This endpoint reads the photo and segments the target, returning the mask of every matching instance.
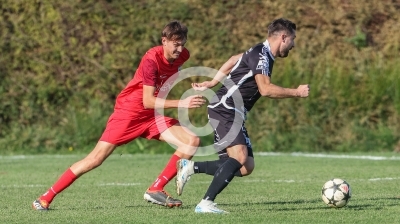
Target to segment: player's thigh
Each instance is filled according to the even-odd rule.
[[[99,141],[96,145],[94,149],[88,154],[86,158],[91,158],[96,160],[103,161],[112,153],[117,146],[117,145],[107,142],[103,141]]]
[[[182,158],[190,159],[196,152],[198,146],[199,146],[200,142],[199,138],[191,131],[187,128],[177,124],[172,126],[160,134],[159,140],[164,141],[173,145],[177,146],[177,150],[175,154],[176,154]]]
[[[239,144],[231,146],[226,148],[229,157],[236,159],[237,161],[243,165],[246,163],[248,156],[247,146],[242,144]]]
[[[192,131],[185,127],[178,125],[180,124],[175,124],[160,134],[159,140],[168,142],[177,146],[182,146],[191,145],[198,146],[198,141],[197,143],[198,138],[195,133],[192,132]]]

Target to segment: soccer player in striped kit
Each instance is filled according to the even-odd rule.
[[[213,80],[192,84],[194,89],[202,91],[208,88],[212,88],[225,78],[222,86],[210,101],[208,108],[209,122],[214,130],[214,146],[218,153],[220,160],[197,162],[182,159],[177,163],[178,169],[176,180],[178,195],[181,195],[184,186],[191,175],[198,173],[204,173],[215,176],[202,200],[195,208],[196,213],[226,213],[226,211],[218,208],[214,202],[216,197],[229,183],[236,176],[243,176],[251,174],[255,166],[252,145],[245,126],[246,115],[252,108],[258,99],[262,96],[276,99],[298,97],[308,97],[309,91],[309,85],[301,85],[294,89],[281,87],[273,84],[271,78],[275,57],[287,57],[290,51],[295,45],[294,40],[296,36],[296,25],[289,20],[280,18],[273,21],[268,27],[268,36],[265,42],[255,45],[244,53],[230,58],[219,70]]]

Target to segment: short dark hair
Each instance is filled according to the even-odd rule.
[[[281,18],[280,18],[271,22],[271,23],[268,27],[268,37],[269,37],[278,33],[278,32],[285,31],[290,32],[288,33],[293,34],[296,29],[296,24],[291,21],[287,19]]]
[[[176,20],[173,20],[166,25],[162,31],[161,35],[162,37],[166,37],[169,40],[186,40],[188,31],[187,27],[180,22]]]

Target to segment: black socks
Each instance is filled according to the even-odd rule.
[[[194,162],[194,172],[197,173],[204,173],[210,175],[214,175],[220,166],[228,160],[230,158],[224,158],[222,159],[221,159],[213,161],[208,161]],[[234,176],[241,177],[243,177],[239,169],[234,175]]]
[[[242,166],[243,165],[236,160],[237,159],[231,158],[227,158],[225,162],[217,169],[214,175],[214,177],[203,199],[208,200],[214,201],[214,200],[219,193],[226,187],[233,178],[235,175],[235,173],[239,171]]]

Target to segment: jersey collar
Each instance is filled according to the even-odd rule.
[[[272,55],[270,45],[268,41],[269,40],[265,40],[265,42],[263,42],[263,44],[268,50],[268,52],[272,59],[275,60],[274,56]]]

